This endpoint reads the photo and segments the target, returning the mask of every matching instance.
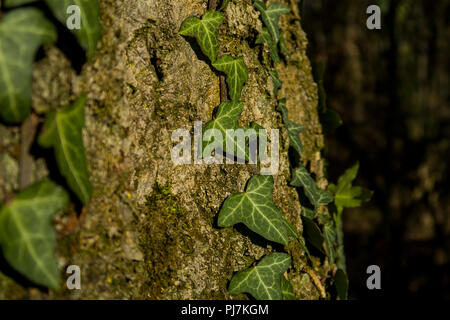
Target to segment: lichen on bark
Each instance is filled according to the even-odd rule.
[[[71,264],[80,265],[82,272],[82,291],[40,292],[40,297],[94,299],[105,298],[148,299],[217,299],[246,298],[227,294],[227,285],[233,273],[248,267],[256,260],[277,248],[242,227],[221,229],[216,226],[216,218],[222,203],[230,194],[243,191],[246,181],[257,172],[256,166],[236,165],[195,165],[175,166],[171,160],[171,133],[183,127],[193,132],[193,122],[197,120],[206,123],[220,102],[220,78],[203,57],[194,42],[178,34],[181,24],[188,16],[200,16],[208,10],[206,0],[100,0],[102,36],[96,57],[84,66],[79,75],[70,70],[68,59],[56,48],[46,48],[47,58],[36,63],[34,72],[33,97],[37,113],[46,108],[56,108],[82,92],[87,92],[85,143],[89,169],[94,190],[91,204],[77,216],[73,206],[57,216],[56,221],[59,237],[57,255],[62,269]],[[250,0],[232,0],[224,12],[225,22],[220,28],[221,53],[242,56],[249,70],[249,79],[242,93],[244,108],[240,122],[244,125],[255,122],[266,128],[281,129],[282,135],[279,173],[275,175],[274,202],[301,233],[300,204],[295,189],[287,185],[290,179],[287,136],[276,108],[277,99],[274,95],[265,48],[253,44],[262,25]],[[286,97],[291,120],[304,124],[306,129],[301,136],[305,148],[302,161],[309,164],[323,188],[327,183],[323,176],[320,150],[324,143],[317,112],[317,91],[306,54],[307,41],[294,7],[297,1],[280,1],[292,7],[292,13],[281,18],[280,27],[291,54],[277,68],[284,86],[279,95]],[[306,257],[299,245],[293,242],[286,248],[294,259],[289,275],[297,298],[312,299],[319,297],[319,291],[305,271]],[[328,269],[327,262],[318,261],[313,272],[324,282]],[[6,295],[8,283],[0,278],[0,291]],[[10,156],[7,150],[1,161],[8,161]],[[0,128],[14,134],[14,128]]]

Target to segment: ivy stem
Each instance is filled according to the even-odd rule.
[[[32,181],[32,172],[33,158],[30,153],[30,149],[35,137],[37,127],[38,123],[38,119],[35,114],[31,114],[23,123],[20,128],[21,143],[20,146],[19,171],[19,186],[20,190],[22,190],[30,185]]]

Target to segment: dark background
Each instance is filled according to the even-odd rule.
[[[356,299],[377,297],[384,298],[450,298],[450,187],[448,171],[450,154],[449,60],[450,52],[450,1],[446,0],[303,0],[302,25],[309,39],[309,55],[312,61],[326,63],[324,85],[327,95],[327,106],[337,111],[345,124],[327,135],[327,144],[324,153],[328,163],[327,169],[329,180],[333,181],[359,159],[360,172],[356,183],[375,191],[372,201],[361,208],[344,210],[345,247],[350,284],[349,298]],[[366,289],[366,267],[373,264],[380,265],[382,290],[375,292]],[[367,6],[378,4],[382,10],[382,30],[372,30],[366,28]]]

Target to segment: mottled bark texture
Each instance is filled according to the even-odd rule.
[[[59,236],[57,253],[62,271],[69,264],[80,265],[82,272],[82,290],[56,293],[21,287],[4,275],[0,276],[0,296],[7,297],[177,299],[228,299],[227,284],[235,272],[251,266],[254,261],[275,249],[263,239],[252,234],[242,227],[221,229],[216,226],[216,220],[221,204],[232,193],[243,191],[246,181],[259,170],[254,166],[240,165],[192,165],[176,166],[171,162],[172,131],[181,128],[193,129],[193,121],[199,120],[205,123],[212,118],[213,111],[220,103],[219,75],[204,60],[194,42],[177,34],[182,23],[189,16],[201,16],[207,9],[207,0],[100,0],[103,33],[95,59],[85,65],[78,76],[72,69],[70,62],[58,48],[46,48],[46,57],[35,64],[33,91],[33,102],[36,112],[40,113],[49,108],[60,108],[80,93],[87,92],[85,143],[90,174],[94,189],[92,203],[77,216],[75,206],[59,215],[55,221]],[[288,185],[290,178],[287,135],[276,107],[268,53],[262,46],[255,46],[254,42],[262,24],[250,0],[232,0],[225,11],[225,22],[220,28],[221,52],[243,57],[249,70],[249,78],[242,95],[244,110],[240,121],[243,126],[254,121],[266,128],[281,129],[280,170],[275,177],[274,202],[301,233],[300,205],[296,190]],[[281,17],[280,25],[290,53],[277,68],[284,85],[279,95],[286,98],[291,120],[304,124],[305,130],[301,136],[305,150],[301,158],[316,176],[321,187],[327,183],[323,176],[320,150],[324,144],[317,112],[317,91],[306,54],[307,39],[301,28],[296,1],[279,1],[291,6],[292,13]],[[323,286],[329,269],[327,260],[315,260],[314,272],[305,273],[306,257],[299,245],[292,241],[286,250],[294,257],[292,267],[288,273],[298,299],[317,299],[320,294],[310,275],[321,280]],[[0,127],[2,140],[1,171],[2,198],[8,197],[18,188],[17,145],[20,133],[18,129]],[[42,159],[36,159],[34,179],[57,168],[46,168]]]

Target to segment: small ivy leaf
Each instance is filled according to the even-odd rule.
[[[221,5],[219,11],[223,11],[227,6],[230,0],[223,0]]]
[[[276,98],[277,96],[279,89],[281,89],[282,85],[282,81],[279,78],[279,76],[277,72],[275,71],[271,71],[269,72],[272,78],[273,84],[274,90],[273,88],[273,93]]]
[[[346,260],[344,248],[344,234],[342,228],[342,222],[340,222],[342,221],[336,222],[336,237],[338,246],[336,252],[336,265],[338,269],[346,270]]]
[[[322,233],[317,225],[313,220],[308,218],[302,215],[302,219],[304,231],[304,235],[307,241],[311,244],[317,249],[322,252],[324,252],[322,245],[324,241],[324,238]]]
[[[281,282],[281,288],[284,300],[295,300],[295,296],[291,282],[288,280],[283,276],[282,275]]]
[[[293,177],[291,183],[292,186],[299,187],[303,187],[306,195],[311,202],[316,208],[321,205],[325,205],[329,203],[333,200],[333,196],[326,191],[319,188],[306,169],[302,165],[293,171]]]
[[[218,53],[219,42],[217,36],[217,32],[219,27],[223,22],[224,19],[223,14],[214,10],[210,10],[204,15],[202,19],[195,17],[191,17],[186,19],[183,23],[180,30],[179,34],[186,36],[191,36],[196,38],[202,51],[210,60],[213,64],[216,61]]]
[[[283,36],[280,36],[280,40],[279,45],[281,53],[286,57],[289,56],[290,53],[287,47],[286,42]]]
[[[81,28],[72,30],[71,31],[76,37],[81,45],[86,51],[89,59],[93,58],[97,49],[97,43],[101,36],[101,27],[99,17],[100,13],[98,0],[44,0],[55,16],[62,24],[66,25],[68,17],[67,8],[72,5],[75,5],[79,7],[81,12]]]
[[[53,215],[67,206],[69,202],[69,198],[65,190],[47,179],[30,186],[17,195],[12,202],[3,206],[0,212],[0,245],[6,259],[11,266],[34,283],[55,289],[59,288],[60,276],[57,264],[53,254],[56,243],[56,234],[51,223],[51,219]]]
[[[273,253],[264,257],[256,266],[239,272],[233,276],[229,286],[229,291],[231,295],[234,295],[242,293],[248,293],[258,300],[283,300],[282,282],[281,279],[291,264],[291,258],[288,254],[282,253]]]
[[[249,180],[246,192],[234,194],[227,198],[219,212],[218,223],[219,227],[228,227],[238,223],[244,223],[248,228],[269,240],[286,245],[288,244],[289,235],[283,215],[273,203],[272,192],[274,181],[272,176],[266,175],[255,175]]]
[[[347,300],[348,298],[348,279],[347,275],[345,271],[341,269],[338,269],[335,276],[335,285],[338,296],[341,300]]]
[[[334,225],[331,220],[330,222],[328,222],[324,225],[324,229],[323,236],[324,234],[325,245],[330,264],[334,264],[336,260],[336,250],[334,244],[336,240],[336,234]]]
[[[218,141],[217,144],[221,146],[222,151],[227,151],[227,145],[234,145],[234,155],[243,160],[248,161],[250,157],[249,151],[246,147],[253,135],[256,140],[259,137],[260,144],[266,142],[266,136],[262,138],[260,130],[264,128],[255,123],[251,123],[251,125],[239,129],[238,121],[243,108],[242,102],[226,101],[219,106],[214,119],[207,123],[203,130],[203,140],[202,147],[203,145],[202,153],[204,157],[210,156],[205,149],[215,138],[213,129],[219,130],[222,136],[222,141]],[[231,129],[235,130],[242,129],[244,134],[250,129],[254,130],[256,134],[252,135],[249,134],[245,145],[239,144],[237,139],[233,136],[227,135],[227,130]],[[258,156],[260,160],[262,156],[260,153]],[[260,147],[265,148],[265,144]]]
[[[244,84],[248,81],[248,71],[243,58],[241,57],[234,59],[230,56],[226,55],[220,58],[212,64],[216,69],[225,73],[226,75],[230,98],[234,101],[239,101]]]
[[[359,169],[359,163],[357,163],[346,171],[343,175],[339,177],[337,187],[333,184],[329,184],[328,190],[334,194],[335,194],[335,204],[338,209],[338,212],[341,212],[344,207],[357,207],[361,206],[365,202],[369,202],[373,194],[373,192],[367,189],[357,186],[352,186],[352,183],[356,177]]]
[[[218,129],[221,133],[223,138],[222,147],[223,150],[226,150],[226,129],[238,129],[238,121],[242,112],[243,108],[243,104],[240,102],[230,101],[226,101],[219,106],[214,119],[207,123],[203,130],[203,150],[208,143],[207,141],[211,142],[211,138],[212,131],[208,131],[212,129]]]
[[[36,51],[43,44],[50,43],[56,40],[57,35],[54,27],[39,10],[32,8],[24,8],[15,10],[5,15],[0,23],[0,117],[8,123],[13,124],[21,122],[29,115],[31,108],[31,85],[32,65]]]
[[[261,12],[262,19],[264,23],[268,29],[273,39],[276,44],[278,43],[280,37],[280,33],[278,25],[279,19],[282,14],[290,13],[290,9],[286,6],[280,3],[272,3],[266,8],[264,2],[258,0],[254,2],[254,6]]]
[[[304,206],[301,209],[301,215],[302,215],[312,220],[316,217],[316,211],[311,209]]]
[[[26,4],[38,1],[36,0],[4,0],[4,4],[3,4],[5,8],[10,8]]]
[[[45,148],[54,148],[57,162],[60,172],[66,179],[68,184],[84,205],[88,204],[90,200],[92,189],[89,179],[86,162],[82,136],[82,130],[84,126],[84,107],[86,100],[85,96],[80,97],[71,105],[58,112],[52,111],[47,114],[43,130],[38,139],[40,145]]]
[[[286,99],[284,99],[280,100],[277,110],[281,112],[283,120],[283,122],[288,132],[289,139],[290,143],[290,146],[294,148],[297,151],[298,155],[301,155],[303,148],[299,135],[304,129],[303,125],[297,124],[293,122],[291,122],[288,118],[288,111],[286,107]]]
[[[271,57],[275,64],[279,63],[281,60],[279,56],[277,46],[275,42],[273,40],[267,28],[263,28],[261,32],[258,36],[255,42],[257,44],[264,44],[268,47]]]
[[[327,106],[326,98],[327,100],[326,92],[324,86],[325,63],[321,62],[315,62],[313,65],[313,75],[314,79],[317,84],[318,88],[319,103],[318,108],[319,118],[323,128],[325,134],[331,132],[340,126],[343,122],[341,118],[337,112]]]

